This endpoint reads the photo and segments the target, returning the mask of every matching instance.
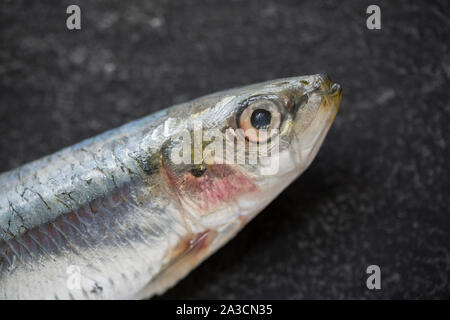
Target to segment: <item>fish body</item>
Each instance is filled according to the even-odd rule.
[[[229,240],[287,186],[307,168],[317,152],[337,112],[341,98],[341,89],[324,74],[275,80],[220,92],[169,108],[102,134],[0,175],[0,299],[130,299],[147,298],[164,292]],[[206,152],[218,140],[225,149],[231,145],[231,161],[225,161],[216,149]],[[271,151],[250,164],[249,155],[261,145]],[[203,139],[211,131],[215,139]],[[237,143],[240,133],[243,137],[241,148]],[[189,160],[180,163],[180,155]],[[198,134],[202,140],[196,145]]]

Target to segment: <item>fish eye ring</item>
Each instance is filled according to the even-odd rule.
[[[244,134],[249,141],[258,142],[263,142],[275,134],[280,127],[281,121],[281,116],[280,109],[276,102],[270,99],[260,99],[250,103],[245,108],[240,114],[238,121],[239,126],[244,132]]]

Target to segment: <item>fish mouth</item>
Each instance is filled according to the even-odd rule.
[[[325,74],[321,74],[317,77],[320,78],[321,83],[320,88],[320,89],[324,94],[325,99],[329,101],[327,102],[336,109],[335,116],[339,108],[342,98],[342,89],[339,83],[333,83],[329,76]]]
[[[311,107],[308,107],[310,113],[314,112],[312,119],[307,125],[300,128],[294,128],[296,142],[294,147],[297,154],[296,160],[301,172],[307,168],[316,155],[338,112],[342,98],[342,87],[337,83],[333,83],[329,76],[325,74],[320,74],[316,76],[314,85],[315,89],[308,94],[311,102]],[[315,100],[316,107],[313,106]]]

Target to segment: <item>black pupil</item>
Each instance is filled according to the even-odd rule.
[[[271,114],[269,111],[262,109],[257,109],[252,113],[251,118],[251,124],[257,129],[266,128],[270,125],[271,121]]]

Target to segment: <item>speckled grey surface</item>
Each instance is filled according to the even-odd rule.
[[[0,171],[4,171],[169,105],[222,89],[280,77],[326,72],[343,87],[344,96],[340,112],[321,151],[309,170],[264,211],[230,243],[161,298],[450,298],[449,125],[450,116],[449,93],[450,60],[449,53],[450,7],[448,1],[375,1],[382,9],[382,30],[370,31],[365,28],[367,1],[172,1],[2,1],[0,6]],[[70,32],[65,28],[66,8],[70,3],[81,4],[83,30]],[[380,265],[382,274],[382,290],[370,292],[365,285],[365,268],[371,264]]]

